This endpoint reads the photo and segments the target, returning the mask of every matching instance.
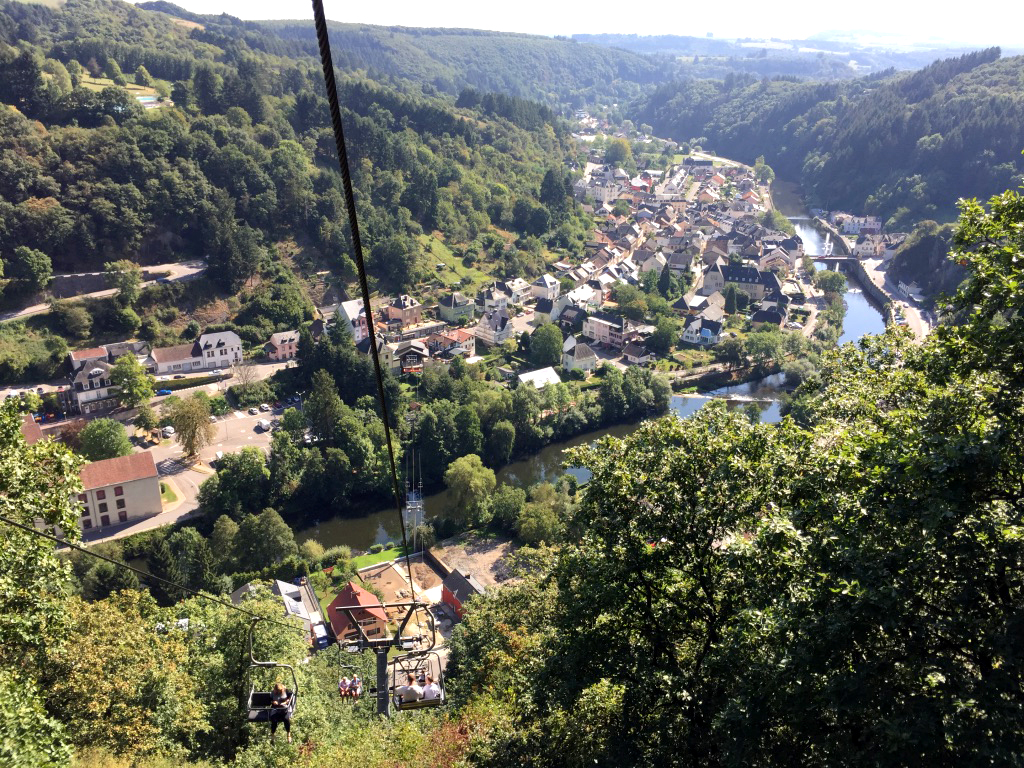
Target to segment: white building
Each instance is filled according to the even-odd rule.
[[[341,302],[338,307],[337,314],[339,326],[350,332],[356,344],[369,337],[369,328],[364,309],[364,302],[360,299]]]
[[[201,335],[197,343],[202,362],[202,368],[210,370],[227,368],[235,363],[241,362],[243,357],[242,344],[239,336],[233,331],[214,332]]]
[[[541,389],[548,385],[561,383],[561,379],[552,366],[518,375],[518,379],[521,385],[526,384],[532,385],[537,389]]]
[[[546,299],[553,300],[559,296],[561,289],[560,281],[548,274],[544,274],[534,281],[530,288],[532,295],[538,299]]]

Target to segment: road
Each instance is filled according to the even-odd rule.
[[[159,280],[172,281],[185,281],[194,279],[206,270],[206,262],[198,261],[186,262],[156,265],[146,267],[147,270],[158,271],[164,271],[171,273],[165,278]],[[0,322],[6,322],[48,312],[50,308],[48,303],[38,303],[13,312],[0,314]],[[106,289],[72,297],[77,299],[92,298],[102,298],[112,296],[116,293],[116,289]],[[157,280],[143,281],[143,287],[157,284]]]
[[[898,288],[888,275],[887,270],[888,263],[876,258],[869,258],[862,261],[866,272],[874,284],[887,294],[891,301],[902,308],[907,322],[907,326],[918,340],[924,339],[931,329],[931,325],[918,307],[900,294]]]

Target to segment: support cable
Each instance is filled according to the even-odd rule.
[[[0,515],[0,521],[16,528],[99,559],[121,568],[134,572],[149,581],[154,581],[221,605],[244,614],[251,618],[272,623],[294,631],[305,632],[302,628],[268,617],[264,617],[206,593],[181,585],[140,569],[67,541],[28,525],[23,524]]]
[[[371,352],[388,452],[392,484],[401,528],[409,583],[413,601],[416,600],[405,521],[402,510],[402,498],[391,436],[390,415],[386,399],[366,272],[346,145],[341,117],[330,44],[322,0],[312,0],[316,32],[331,120],[341,173],[357,271],[369,335]]]

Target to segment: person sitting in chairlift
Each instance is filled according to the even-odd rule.
[[[354,675],[349,684],[349,695],[356,700],[362,695],[362,681],[358,675]]]
[[[350,694],[350,683],[347,677],[343,676],[339,682],[338,687],[339,694],[341,698],[347,698]]]
[[[423,689],[423,700],[432,700],[439,699],[441,694],[440,687],[436,684],[431,675],[426,675],[426,684]]]
[[[292,701],[292,691],[286,689],[282,682],[277,682],[273,685],[271,704],[271,710],[269,719],[271,727],[271,741],[274,740],[278,725],[283,722],[287,736],[288,743],[292,742],[290,731],[291,725],[291,718],[290,705]]]
[[[407,685],[397,687],[396,692],[401,698],[402,703],[411,703],[419,700],[423,695],[423,688],[418,684],[414,675],[410,673],[408,676]]]

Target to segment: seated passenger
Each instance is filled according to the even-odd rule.
[[[430,700],[439,699],[441,694],[441,690],[430,675],[426,675],[426,684],[423,689],[423,700]]]
[[[354,675],[349,684],[349,693],[352,698],[357,699],[362,695],[362,681],[358,675]]]
[[[350,685],[349,681],[347,677],[342,677],[339,682],[338,687],[339,695],[343,698],[349,697],[350,692]]]
[[[417,701],[422,698],[423,692],[422,687],[418,685],[415,677],[411,674],[408,675],[407,685],[398,687],[394,690],[401,698],[402,703],[411,703]]]

